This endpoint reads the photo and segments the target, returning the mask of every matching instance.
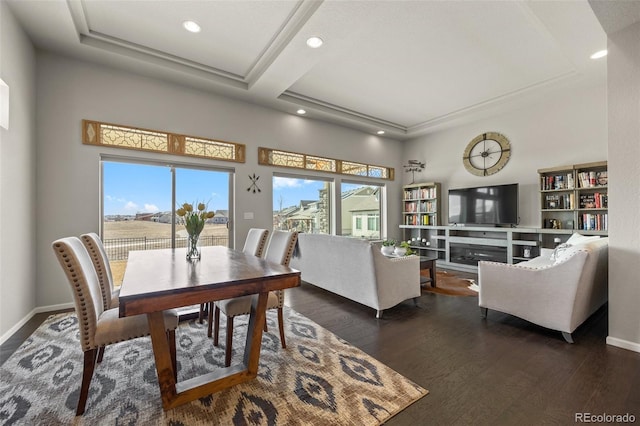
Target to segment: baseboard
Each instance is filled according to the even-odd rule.
[[[7,340],[23,326],[37,313],[50,312],[54,311],[67,309],[74,308],[74,303],[65,303],[63,304],[53,305],[35,308],[26,315],[26,316],[0,337],[0,345],[4,343]]]
[[[640,353],[640,343],[633,342],[613,337],[609,336],[606,339],[606,343],[609,345],[618,347]]]
[[[0,344],[2,344],[7,340],[15,333],[24,325],[37,313],[35,309],[34,309],[28,313],[23,319],[16,324],[4,334],[0,337]]]

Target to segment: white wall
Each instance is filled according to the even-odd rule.
[[[597,86],[566,89],[540,103],[477,121],[471,124],[461,125],[409,141],[403,154],[404,160],[414,159],[426,161],[426,168],[422,173],[416,174],[416,182],[433,181],[441,182],[443,198],[441,217],[443,224],[447,224],[447,192],[449,188],[456,188],[500,184],[519,183],[519,202],[520,226],[540,227],[538,169],[607,159],[607,136],[606,83]],[[506,166],[496,174],[485,177],[478,177],[467,172],[462,163],[462,155],[468,143],[478,135],[490,131],[502,133],[510,140],[512,151],[510,159]],[[410,173],[405,178],[405,183],[410,182]]]
[[[272,110],[165,82],[61,57],[51,53],[38,53],[38,104],[37,217],[39,225],[37,239],[37,304],[42,307],[71,301],[64,277],[50,247],[52,241],[61,237],[99,230],[99,158],[101,153],[118,154],[150,159],[188,161],[184,158],[81,145],[81,119],[89,119],[244,143],[247,147],[246,164],[239,164],[193,159],[194,163],[235,168],[237,181],[235,205],[236,239],[241,247],[249,227],[272,228],[272,201],[271,180],[273,172],[295,173],[292,169],[273,168],[257,165],[257,147],[262,146],[349,160],[367,162],[400,169],[402,146],[400,142],[321,122]],[[389,220],[395,231],[399,222],[401,181],[388,182],[388,194],[391,205]],[[248,174],[260,175],[262,193],[253,194],[245,190],[250,184]],[[255,220],[243,220],[244,212],[254,212]]]
[[[0,127],[0,342],[10,335],[30,314],[36,306],[35,264],[36,258],[35,248],[38,225],[35,220],[35,147],[36,143],[35,126],[35,52],[30,42],[18,24],[5,2],[0,2],[0,76],[10,88],[10,117],[9,131]]]
[[[640,260],[640,62],[640,22],[632,26],[613,34],[609,34],[608,47],[608,91],[609,143],[609,210],[614,220],[610,222],[609,275],[609,333],[607,343],[640,352],[640,281],[638,277],[638,264]]]

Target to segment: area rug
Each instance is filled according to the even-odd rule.
[[[102,363],[96,367],[84,416],[74,417],[81,379],[83,356],[80,348],[78,322],[74,313],[51,315],[0,368],[0,420],[2,424],[39,425],[159,424],[170,425],[375,425],[383,423],[429,392],[288,307],[285,311],[287,349],[280,348],[276,311],[269,311],[267,320],[269,331],[263,337],[258,377],[251,381],[165,412],[162,408],[150,339],[146,337],[108,346]],[[224,365],[224,319],[221,323],[221,346],[214,347],[211,339],[206,337],[206,320],[202,325],[194,320],[179,324],[176,335],[179,380],[194,377]],[[236,318],[232,365],[242,359],[247,320],[245,316]]]
[[[437,287],[432,287],[431,283],[426,284],[421,288],[425,291],[438,294],[442,294],[452,296],[477,296],[478,292],[472,289],[477,287],[474,280],[462,278],[451,272],[438,270],[436,273],[437,282],[436,283]],[[424,269],[421,273],[428,277],[429,271]]]

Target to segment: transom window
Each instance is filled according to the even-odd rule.
[[[365,177],[389,180],[394,180],[394,170],[393,168],[322,157],[267,148],[260,147],[258,150],[258,164],[326,172]]]
[[[87,120],[83,120],[82,142],[85,144],[163,153],[169,154],[204,158],[243,163],[245,162],[245,145],[237,143],[171,133]]]

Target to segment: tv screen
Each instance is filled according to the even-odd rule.
[[[518,223],[518,184],[509,184],[505,185],[488,186],[471,188],[449,189],[448,196],[448,202],[449,224],[503,225],[514,225]]]

